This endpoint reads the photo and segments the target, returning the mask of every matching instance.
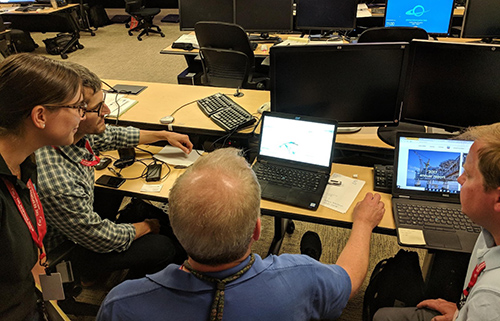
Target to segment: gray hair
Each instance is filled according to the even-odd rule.
[[[73,62],[67,61],[63,62],[69,67],[75,71],[80,77],[82,81],[82,86],[88,88],[92,89],[94,94],[95,93],[102,89],[102,82],[100,78],[93,72],[84,66]]]
[[[169,200],[169,214],[173,231],[188,254],[196,262],[213,266],[232,262],[242,257],[248,249],[260,212],[260,187],[253,171],[237,149],[233,148],[220,149],[200,158],[177,179],[170,193]]]

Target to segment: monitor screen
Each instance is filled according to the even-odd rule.
[[[464,17],[461,36],[464,38],[495,38],[500,37],[500,0],[468,0],[464,14]]]
[[[271,69],[271,110],[281,112],[334,119],[338,121],[340,126],[371,126],[396,123],[399,115],[399,94],[400,81],[404,80],[403,75],[407,43],[387,43],[381,44],[368,43],[364,44],[289,46],[275,46],[270,49]]]
[[[296,0],[296,28],[300,30],[350,30],[355,28],[356,20],[357,6],[358,0]]]
[[[477,44],[450,43],[420,40],[414,40],[410,45],[406,84],[402,109],[401,121],[437,127],[452,131],[470,126],[490,124],[500,121],[500,91],[498,87],[500,80],[500,46]]]
[[[180,30],[194,30],[194,25],[200,21],[216,21],[232,23],[234,22],[233,15],[234,8],[233,7],[233,0],[179,0]]]
[[[436,35],[448,35],[451,24],[454,7],[454,0],[387,0],[385,15],[385,27],[418,27],[426,30],[429,34]]]
[[[293,0],[235,0],[235,23],[241,26],[246,32],[268,32],[291,31],[293,28],[293,16],[292,12]]]
[[[0,0],[0,4],[16,4],[27,5],[35,3],[35,0]]]

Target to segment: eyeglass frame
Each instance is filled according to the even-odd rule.
[[[106,93],[103,89],[103,100],[96,105],[97,106],[93,108],[95,109],[90,110],[86,110],[86,113],[97,113],[98,116],[101,116],[101,113],[100,113],[102,109],[105,104],[106,94]]]
[[[44,107],[49,109],[68,108],[73,109],[77,109],[79,113],[81,118],[82,118],[86,115],[88,104],[84,101],[81,102],[74,105],[55,106],[51,106],[41,105]]]

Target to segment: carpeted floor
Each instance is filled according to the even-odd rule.
[[[145,37],[139,42],[135,36],[129,36],[127,30],[123,24],[115,24],[99,28],[94,37],[87,33],[82,33],[80,41],[86,48],[69,54],[68,60],[81,64],[92,70],[104,79],[115,79],[145,81],[169,83],[177,83],[177,75],[187,67],[183,55],[169,55],[159,54],[160,50],[166,47],[179,37],[183,32],[179,31],[178,24],[160,22],[161,18],[170,13],[177,13],[176,9],[164,9],[154,20],[161,28],[167,37],[163,38],[155,34]],[[320,261],[324,263],[335,263],[348,238],[350,230],[346,229],[295,221],[295,233],[285,236],[280,253],[299,253],[299,246],[302,235],[309,230],[317,232],[320,236],[323,246],[323,253]],[[394,236],[374,234],[372,238],[371,256],[368,277],[379,260],[395,255],[400,248]],[[83,302],[99,305],[108,291],[122,279],[123,274],[116,273],[104,283],[85,289],[78,299]],[[254,246],[254,251],[262,256],[266,256],[273,236],[273,217],[264,217],[262,238]],[[350,301],[339,320],[347,320],[352,321],[361,320],[363,296],[363,291],[367,284],[366,280],[362,291]],[[52,33],[32,33],[33,38],[40,46],[34,53],[47,55],[42,40],[56,35]],[[123,9],[108,9],[109,17],[125,14]],[[72,320],[93,320],[92,316],[88,318],[70,316]],[[422,263],[425,252],[420,250],[419,255]],[[55,59],[61,59],[60,56],[50,56]]]

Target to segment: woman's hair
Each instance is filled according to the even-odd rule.
[[[75,97],[81,87],[81,81],[79,76],[73,69],[62,63],[46,57],[25,53],[11,55],[0,64],[0,136],[9,133],[21,134],[22,130],[22,123],[28,117],[35,106],[42,105],[63,105]]]

